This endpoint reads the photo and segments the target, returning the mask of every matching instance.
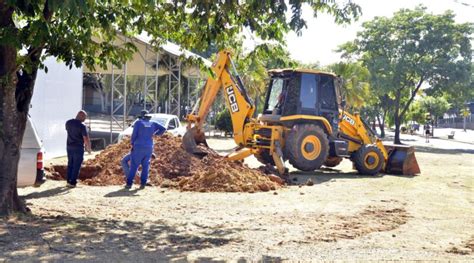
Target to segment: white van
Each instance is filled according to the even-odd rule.
[[[42,143],[30,118],[28,118],[21,148],[21,155],[18,166],[18,174],[17,187],[21,187],[34,186],[38,187],[45,182],[44,176],[43,155],[43,150]]]

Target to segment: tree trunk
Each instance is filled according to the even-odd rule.
[[[399,115],[397,113],[394,117],[395,125],[395,131],[394,144],[401,144],[400,137],[400,129],[401,123],[400,119],[401,119]]]
[[[36,65],[36,69],[29,74],[24,71],[21,75],[17,73],[17,51],[14,47],[6,45],[0,45],[0,169],[0,216],[7,216],[15,212],[26,212],[28,210],[25,204],[18,196],[16,185],[17,181],[18,164],[20,157],[22,140],[26,125],[29,107],[32,95],[34,83],[36,77],[38,58],[35,54],[32,61]]]
[[[26,123],[21,123],[23,120],[17,110],[16,103],[16,88],[17,78],[14,69],[16,65],[16,50],[4,46],[0,46],[0,106],[0,175],[0,216],[6,216],[15,212],[26,212],[27,209],[24,203],[19,199],[16,186],[17,182],[17,177],[18,163],[20,156],[20,149],[22,141],[22,137]]]
[[[401,91],[399,90],[397,90],[395,101],[395,108],[394,115],[395,129],[394,144],[401,144],[400,137],[401,115],[400,117],[400,103]]]
[[[27,120],[29,105],[31,100],[34,82],[36,76],[36,72],[31,75],[25,73],[17,76],[16,73],[4,75],[0,75],[1,80],[0,87],[0,100],[1,104],[0,117],[0,168],[0,206],[0,216],[7,216],[15,212],[27,212],[28,210],[24,202],[19,197],[17,191],[17,180],[18,164],[20,157],[22,142]],[[0,58],[2,53],[0,50]]]
[[[385,137],[384,125],[385,119],[385,114],[383,114],[382,119],[378,114],[377,116],[377,120],[379,124],[380,133],[380,137],[383,138]]]
[[[431,132],[430,136],[433,137],[434,137],[434,130],[435,124],[437,127],[437,116],[435,115],[433,115],[434,118],[432,122],[431,128]]]

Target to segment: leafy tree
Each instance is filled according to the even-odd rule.
[[[259,113],[261,103],[257,103],[264,101],[266,89],[268,84],[268,69],[295,67],[296,63],[290,58],[289,54],[282,45],[268,44],[263,44],[258,46],[253,50],[245,55],[242,50],[234,49],[240,53],[234,55],[236,62],[238,71],[251,97],[255,98],[255,102],[258,109],[256,113]]]
[[[332,14],[337,22],[346,22],[359,14],[360,8],[350,1],[341,6],[335,1],[309,1],[299,0],[287,2],[279,0],[265,1],[193,1],[179,0],[173,1],[151,0],[120,1],[88,0],[0,0],[0,168],[0,215],[7,215],[15,211],[27,211],[26,206],[19,200],[16,188],[17,176],[17,165],[30,102],[38,69],[43,67],[42,62],[45,56],[55,56],[70,66],[80,66],[84,64],[92,68],[97,64],[105,68],[108,61],[118,65],[129,57],[136,48],[131,42],[121,46],[113,45],[118,33],[130,38],[146,31],[154,40],[157,45],[164,40],[169,40],[189,49],[205,50],[210,43],[216,43],[219,48],[232,43],[245,26],[263,40],[283,41],[285,32],[292,30],[298,31],[305,27],[305,21],[301,18],[302,6],[305,2],[312,7],[315,15],[321,12]],[[287,12],[291,12],[291,18],[287,20]]]
[[[347,103],[351,108],[353,110],[359,110],[371,100],[373,99],[370,88],[370,74],[367,68],[363,66],[361,62],[340,62],[329,66],[329,71],[333,72],[343,78],[342,92],[345,96]]]
[[[426,93],[431,96],[442,96],[446,99],[453,109],[459,110],[462,109],[467,102],[474,101],[474,63],[471,64],[471,68],[470,81],[467,81],[455,83],[449,86],[445,90],[439,91],[441,90],[427,90]]]
[[[437,126],[437,122],[439,117],[446,113],[450,107],[450,105],[444,97],[440,97],[424,96],[420,102],[420,106],[424,112],[429,113],[432,118],[434,122],[432,126],[432,134],[433,136],[434,128],[433,126]]]
[[[453,12],[447,12],[440,15],[428,14],[425,7],[418,7],[413,10],[402,9],[394,14],[392,18],[378,17],[363,24],[363,30],[359,32],[356,41],[341,46],[347,56],[354,56],[362,61],[370,71],[372,78],[371,83],[376,89],[380,89],[380,93],[387,94],[394,102],[392,114],[395,126],[395,143],[400,143],[400,126],[411,104],[423,85],[430,85],[432,89],[441,91],[468,81],[471,67],[472,50],[470,40],[473,30],[473,25],[469,23],[459,24],[455,23]]]
[[[299,68],[312,69],[317,70],[321,70],[323,69],[323,65],[322,67],[319,61],[315,61],[317,62],[308,63],[304,63],[298,62],[298,66]]]
[[[229,110],[225,108],[217,114],[215,126],[216,129],[223,131],[227,134],[232,134],[233,130],[231,115]]]
[[[426,120],[426,115],[427,113],[425,108],[423,108],[420,102],[421,101],[416,101],[410,105],[410,108],[407,113],[406,118],[407,120],[414,121],[420,124],[424,124]]]

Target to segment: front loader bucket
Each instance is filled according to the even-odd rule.
[[[417,162],[415,155],[415,150],[413,146],[401,145],[384,145],[388,153],[388,160],[385,169],[385,173],[389,174],[393,174],[414,175],[420,173],[420,169]]]
[[[205,134],[201,131],[196,129],[196,127],[194,127],[187,130],[182,139],[182,144],[185,150],[190,153],[193,154],[200,156],[204,156],[208,154],[207,152],[200,149],[199,150],[198,144],[202,144],[207,147],[208,147],[208,145],[205,138]]]

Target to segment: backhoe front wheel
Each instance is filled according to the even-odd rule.
[[[383,167],[384,159],[383,155],[379,148],[374,145],[362,145],[353,155],[352,160],[357,171],[361,174],[374,175],[378,174]]]
[[[319,126],[311,124],[301,124],[295,126],[289,133],[285,145],[285,158],[297,169],[304,171],[312,171],[321,167],[328,155],[329,151],[329,145],[326,133]]]

